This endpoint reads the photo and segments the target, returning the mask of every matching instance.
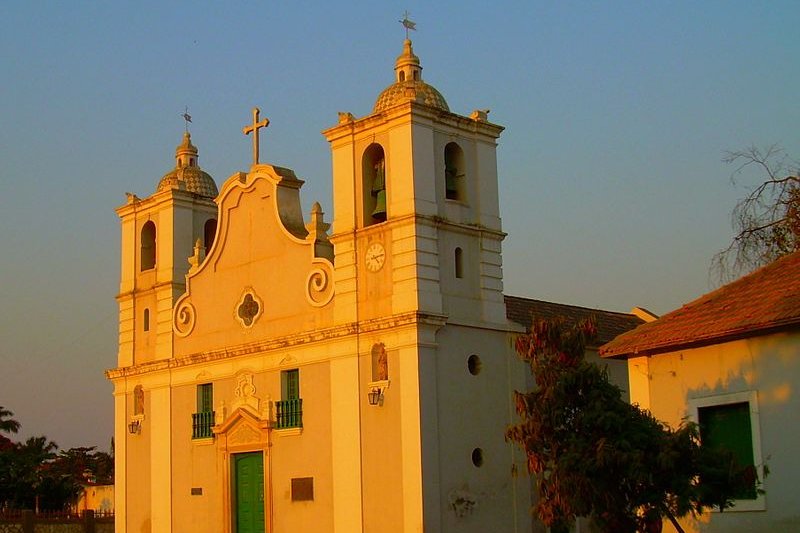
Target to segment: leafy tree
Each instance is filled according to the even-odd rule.
[[[595,324],[590,320],[568,328],[562,320],[534,322],[530,333],[517,338],[516,348],[521,357],[529,362],[537,387],[533,392],[515,392],[516,409],[523,421],[507,429],[506,438],[520,445],[526,453],[529,473],[535,474],[539,497],[535,510],[542,521],[555,532],[567,531],[577,516],[591,516],[602,531],[618,533],[632,533],[660,525],[664,516],[681,532],[677,518],[713,505],[723,509],[731,505],[731,495],[745,482],[741,469],[735,467],[730,456],[699,446],[698,426],[685,422],[676,430],[670,429],[646,412],[622,400],[619,388],[609,382],[605,370],[584,360],[586,343],[596,335]]]
[[[0,432],[9,433],[9,434],[13,433],[16,434],[20,427],[20,423],[16,420],[12,418],[13,414],[11,411],[6,409],[2,406],[0,406]]]
[[[728,152],[723,161],[736,166],[730,178],[736,184],[753,169],[763,181],[738,202],[732,213],[732,224],[736,235],[727,247],[714,256],[712,269],[720,280],[725,281],[771,262],[780,257],[800,249],[800,163],[790,158],[784,150],[775,144],[765,149],[761,149],[754,146],[741,150]]]
[[[83,483],[114,483],[113,438],[110,453],[95,451],[95,447],[80,447],[58,452],[58,445],[43,436],[29,438],[24,442],[14,442],[0,434],[0,509],[5,507],[44,510],[64,510],[74,503]],[[0,431],[15,432],[21,427],[18,421],[9,418],[14,414],[0,406]]]
[[[29,437],[24,443],[17,443],[11,451],[5,452],[2,458],[0,468],[0,483],[5,489],[3,495],[8,507],[38,509],[40,490],[44,483],[50,461],[55,457],[56,444],[45,437]]]

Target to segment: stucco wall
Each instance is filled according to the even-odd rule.
[[[673,426],[692,414],[692,403],[733,393],[754,393],[757,405],[756,417],[758,433],[754,436],[760,443],[762,461],[768,465],[770,474],[764,481],[764,511],[738,511],[734,508],[723,513],[708,513],[696,521],[686,521],[689,530],[700,533],[789,532],[800,531],[800,493],[796,489],[796,481],[800,473],[800,465],[796,459],[796,445],[800,438],[800,426],[797,422],[800,411],[800,393],[798,389],[800,333],[781,333],[654,356],[631,358],[629,363],[632,385],[632,401],[648,405],[655,416]]]

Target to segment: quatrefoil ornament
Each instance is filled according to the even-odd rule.
[[[261,300],[252,289],[248,289],[243,293],[242,297],[237,305],[235,314],[236,318],[244,328],[251,328],[263,312],[263,305]]]

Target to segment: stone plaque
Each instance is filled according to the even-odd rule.
[[[291,501],[314,501],[313,484],[313,477],[305,477],[303,478],[291,478]]]

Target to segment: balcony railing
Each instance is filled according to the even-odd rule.
[[[215,418],[215,411],[209,411],[207,412],[192,413],[192,439],[197,439],[210,438],[213,436],[212,429]]]
[[[303,428],[302,415],[302,399],[297,398],[276,402],[276,413],[277,429],[294,428]]]

